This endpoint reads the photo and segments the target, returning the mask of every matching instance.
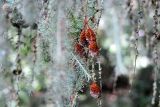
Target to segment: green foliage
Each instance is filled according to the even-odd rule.
[[[69,14],[70,26],[70,30],[69,35],[72,36],[79,37],[79,35],[83,27],[83,17],[79,17],[75,16],[73,12],[70,10],[68,16]]]
[[[47,41],[43,40],[41,46],[42,51],[41,55],[42,53],[42,58],[45,63],[47,63],[51,61],[51,57],[49,53],[49,43]]]

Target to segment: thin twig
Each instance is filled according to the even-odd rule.
[[[88,79],[88,82],[91,78],[91,76],[83,66],[74,54],[72,53],[73,58],[75,59],[84,72]]]

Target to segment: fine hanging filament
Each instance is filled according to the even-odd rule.
[[[154,47],[154,53],[153,54],[154,58],[153,56],[153,61],[155,65],[154,72],[155,70],[154,74],[154,78],[153,87],[153,95],[151,103],[152,104],[154,105],[156,101],[156,97],[158,93],[157,90],[157,83],[158,77],[157,78],[158,74],[157,61],[158,63],[157,59],[158,59],[157,49],[158,48]]]
[[[134,80],[136,73],[137,59],[139,54],[138,47],[139,37],[142,36],[142,31],[144,32],[144,26],[143,22],[144,18],[144,7],[145,1],[143,0],[144,1],[138,0],[138,5],[139,5],[137,18],[135,17],[137,19],[134,19],[133,16],[129,16],[133,18],[134,22],[135,28],[134,27],[135,31],[135,35],[134,33],[135,37],[134,45],[135,51],[134,66],[133,72],[133,76],[131,84],[131,89],[132,91],[133,81]],[[129,7],[130,6],[129,12],[132,12],[133,4],[132,5],[133,1],[131,0],[130,3]],[[143,35],[144,36],[146,34],[143,34]],[[130,15],[132,15],[131,13]]]
[[[92,66],[91,73],[93,82],[96,82],[96,77],[95,68],[95,64],[93,58],[92,60],[91,64],[92,62]]]
[[[126,3],[126,8],[128,8],[127,15],[128,13],[128,18],[130,22],[130,23],[133,27],[135,23],[134,22],[133,15],[134,17],[133,8],[134,4],[133,6],[133,0],[128,0]],[[115,81],[113,85],[113,89],[115,89],[116,85],[116,80],[117,82],[116,78],[117,79],[116,77],[115,80],[113,81]],[[132,89],[133,80],[133,77],[130,78],[132,78],[131,80],[131,84],[130,93]],[[134,46],[137,52],[137,45],[135,41],[134,42]],[[132,34],[134,31],[134,26],[132,29]],[[134,74],[135,71],[135,66],[133,72]],[[136,55],[135,57],[135,63],[136,61]],[[134,65],[135,65],[135,64],[134,63]],[[131,75],[132,75],[132,74],[131,73]]]
[[[102,69],[100,61],[100,57],[96,59],[98,59],[98,63],[97,61],[98,65],[98,74],[99,78],[98,76],[100,86],[100,90],[101,90],[99,99],[98,104],[99,107],[102,107]]]
[[[102,74],[101,70],[102,70],[99,57],[98,55],[95,59],[95,57],[92,57],[92,62],[91,60],[92,65],[91,68],[92,66],[91,70],[92,80],[90,87],[90,92],[91,96],[97,99],[97,101],[98,107],[102,107],[102,79],[101,74]],[[95,66],[95,64],[99,65],[97,66]],[[93,63],[95,62],[96,60],[96,63]]]
[[[139,17],[140,17],[139,14],[140,15],[139,13],[137,18],[138,19],[134,19],[137,17],[133,17],[133,0],[129,0],[127,4],[129,7],[129,12],[128,10],[129,17],[131,21],[131,24],[132,22],[135,27],[134,28],[134,39],[135,37],[134,43],[135,53],[134,64],[133,75],[131,83],[131,88],[130,92],[131,92],[133,84],[133,81],[135,77],[136,69],[136,65],[137,67],[136,63],[139,52],[138,51],[138,41],[139,33],[140,23],[141,21]],[[139,12],[140,14],[140,9]]]
[[[139,36],[140,32],[140,29],[142,25],[142,20],[144,16],[143,5],[144,2],[142,0],[142,4],[141,1],[137,1],[139,2],[139,8],[138,15],[135,25],[136,26],[135,29],[135,41],[134,45],[136,53],[134,61],[134,74],[133,75],[135,76],[133,76],[135,79],[136,67],[137,66],[136,63],[138,56],[139,52],[138,51],[138,42],[139,40],[138,39],[140,35]]]
[[[102,68],[101,68],[100,55],[97,56],[96,60],[97,60],[97,64],[98,64],[98,81],[99,81],[99,86],[100,86],[100,94],[97,102],[98,102],[98,105],[99,107],[102,107]],[[98,8],[98,12],[99,12],[99,14],[96,25],[98,29],[99,23],[102,15],[102,12],[103,12],[103,3],[104,1],[103,0],[99,0],[99,3],[98,0],[97,0],[97,8]],[[99,5],[101,5],[99,6]],[[98,7],[99,7],[99,8]]]
[[[19,90],[20,92],[19,82],[20,76],[22,72],[21,62],[20,51],[21,38],[22,28],[21,27],[17,29],[18,31],[18,38],[16,46],[16,49],[18,53],[17,52],[16,64],[16,68],[17,69],[13,70],[13,74],[16,75],[16,87],[17,85],[16,93],[17,97],[16,95],[17,99],[16,97],[17,105],[18,107],[19,105]]]
[[[158,48],[157,50],[158,44],[157,46],[158,42],[159,35],[158,26],[158,20],[159,22],[158,17],[159,2],[158,0],[155,0],[154,5],[155,9],[154,12],[153,21],[154,19],[153,34],[153,39],[152,43],[153,41],[152,46],[153,50],[153,54],[152,58],[153,56],[154,70],[154,74],[155,78],[154,76],[153,89],[153,95],[151,103],[153,105],[157,104],[156,103],[156,98],[158,94],[158,101],[160,101],[160,92],[156,90],[158,90],[159,76],[158,78],[159,73],[158,70],[159,72],[158,61],[159,57],[158,56]],[[160,107],[160,102],[158,102],[158,103]]]

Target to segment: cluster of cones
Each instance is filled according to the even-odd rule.
[[[99,48],[96,41],[96,35],[95,33],[88,24],[88,20],[85,16],[84,23],[84,25],[82,30],[80,34],[79,40],[75,45],[75,50],[76,54],[77,54],[81,57],[88,56],[88,52],[90,56],[94,57],[98,55],[99,53]],[[100,86],[95,82],[92,82],[90,85],[90,93],[92,97],[97,98],[100,96],[101,90]]]
[[[92,82],[90,86],[90,94],[93,98],[97,98],[100,97],[101,89],[99,85],[95,82]]]
[[[93,57],[97,56],[99,52],[99,50],[96,40],[96,35],[93,30],[92,30],[88,24],[88,21],[86,17],[84,20],[84,26],[80,34],[80,37],[78,43],[75,44],[75,52],[81,57],[86,56],[89,51],[89,55],[91,55]],[[86,48],[88,51],[87,53],[85,50]]]

